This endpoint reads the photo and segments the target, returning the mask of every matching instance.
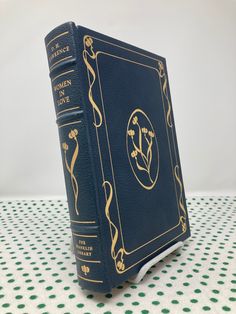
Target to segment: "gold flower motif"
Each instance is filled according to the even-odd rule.
[[[138,120],[138,117],[136,116],[135,115],[132,121],[132,122],[134,125],[137,124]]]
[[[69,136],[70,139],[76,138],[76,137],[78,134],[78,130],[76,129],[74,129],[70,131]]]
[[[120,270],[124,270],[125,269],[125,265],[122,261],[118,261],[116,264],[116,265],[119,271]]]
[[[142,128],[141,131],[142,129],[142,133],[147,134],[145,133],[149,133],[148,132],[147,128]]]
[[[137,151],[135,149],[133,152],[132,150],[131,157],[133,158],[137,157]]]
[[[132,137],[135,135],[135,131],[131,129],[129,130],[128,131],[128,135]]]
[[[87,275],[90,271],[90,268],[88,266],[82,265],[81,268],[82,272],[87,276]]]
[[[158,61],[159,70],[161,71],[164,70],[164,66],[162,62],[160,61]]]
[[[88,48],[89,47],[93,44],[93,39],[91,37],[87,37],[85,40],[85,44]]]
[[[182,225],[182,231],[185,232],[186,232],[187,228],[186,220],[184,216],[181,216],[180,219],[180,221]]]
[[[62,143],[62,146],[63,150],[67,151],[68,150],[68,146],[66,142]]]
[[[148,131],[148,135],[153,138],[154,136],[154,132],[152,131]]]

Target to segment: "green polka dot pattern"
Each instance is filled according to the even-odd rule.
[[[76,314],[117,314],[122,313],[126,314],[187,313],[236,313],[236,197],[195,197],[187,200],[191,225],[192,237],[186,241],[182,248],[174,252],[149,270],[142,282],[138,285],[126,282],[116,288],[110,293],[103,295],[98,294],[82,289],[78,286],[75,259],[70,250],[71,232],[69,224],[69,217],[66,202],[61,200],[13,201],[9,202],[5,201],[0,202],[0,314],[11,314]]]

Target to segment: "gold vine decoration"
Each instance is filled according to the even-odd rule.
[[[91,75],[92,76],[92,80],[89,84],[88,97],[91,104],[93,108],[97,114],[99,119],[99,120],[98,124],[95,119],[94,123],[94,126],[98,128],[99,127],[102,125],[102,121],[103,121],[101,112],[99,108],[94,100],[92,92],[93,86],[96,80],[96,74],[94,70],[88,60],[88,58],[95,60],[96,58],[96,54],[93,49],[93,39],[87,35],[85,36],[84,37],[84,45],[88,48],[86,49],[84,49],[83,52],[83,58],[84,62],[86,65],[87,69]],[[90,50],[88,51],[87,49],[88,49]]]
[[[171,103],[168,95],[167,86],[167,76],[165,72],[164,66],[162,61],[158,61],[158,67],[157,71],[159,75],[160,79],[162,79],[162,90],[167,102],[168,106],[167,114],[166,117],[168,126],[171,127],[173,126],[171,118]]]
[[[108,220],[110,228],[111,240],[112,240],[111,249],[111,255],[115,263],[116,270],[118,273],[122,273],[125,269],[124,256],[124,254],[128,254],[127,253],[123,247],[118,249],[118,251],[116,248],[119,237],[119,233],[118,229],[112,220],[110,216],[110,206],[112,201],[113,195],[113,189],[111,183],[108,181],[104,181],[102,185],[106,192],[106,184],[109,188],[109,195],[106,201],[105,209],[105,213],[106,217]]]
[[[78,188],[78,184],[76,178],[74,174],[74,169],[75,163],[77,159],[79,152],[79,144],[77,139],[78,131],[77,129],[74,129],[70,131],[68,135],[69,139],[73,139],[75,142],[75,147],[70,163],[68,161],[67,156],[67,152],[69,148],[68,144],[66,142],[62,143],[62,148],[64,152],[64,157],[66,168],[70,175],[71,182],[74,196],[74,208],[76,212],[77,215],[79,215],[79,210],[77,205],[79,189]]]
[[[153,131],[148,129],[144,127],[141,127],[138,121],[138,117],[134,116],[132,120],[132,124],[138,128],[138,145],[135,141],[135,134],[136,134],[134,129],[130,129],[127,131],[128,135],[131,139],[134,150],[130,153],[131,157],[135,159],[135,162],[138,170],[143,171],[145,171],[148,175],[151,184],[155,183],[154,182],[151,176],[151,172],[150,172],[152,160],[152,151],[153,139],[155,135]],[[143,146],[143,141],[146,141],[147,145],[147,151],[145,152],[144,153]]]
[[[179,201],[179,206],[182,212],[182,215],[180,217],[180,222],[182,226],[182,231],[185,232],[186,232],[187,228],[186,219],[186,210],[184,206],[183,197],[183,187],[179,174],[179,167],[177,164],[174,169],[174,174],[177,181],[179,185],[180,189],[180,193],[178,203]]]

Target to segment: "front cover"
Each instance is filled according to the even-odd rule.
[[[79,27],[79,37],[81,78],[89,136],[96,180],[99,214],[102,227],[103,250],[106,257],[106,265],[113,285],[129,277],[137,272],[143,264],[176,242],[185,240],[190,234],[182,177],[176,138],[173,115],[165,59],[161,57],[81,27]]]

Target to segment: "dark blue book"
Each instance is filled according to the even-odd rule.
[[[73,240],[79,283],[84,288],[101,292],[106,292],[138,273],[141,267],[156,256],[179,241],[183,241],[190,236],[190,232],[180,163],[165,58],[69,22],[57,27],[48,34],[45,39],[58,127]]]

